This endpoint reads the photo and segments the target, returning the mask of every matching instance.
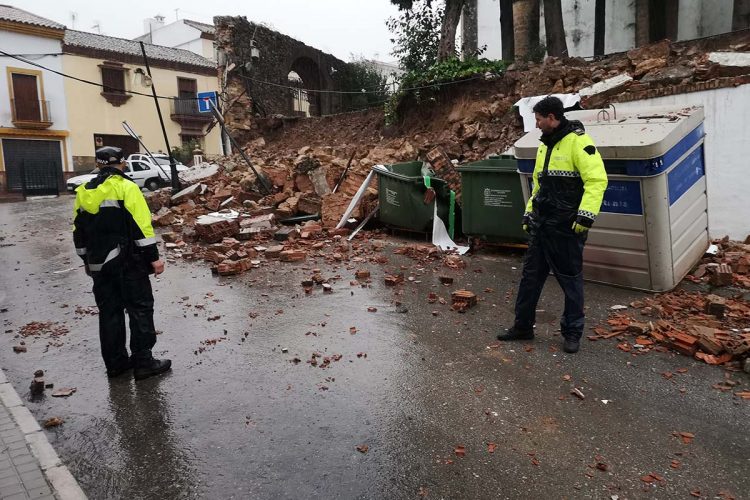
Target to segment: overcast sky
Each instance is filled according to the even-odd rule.
[[[351,59],[351,53],[383,61],[393,61],[391,54],[390,34],[385,25],[386,19],[397,14],[398,10],[389,0],[248,0],[244,1],[210,0],[4,0],[9,4],[60,23],[75,30],[97,32],[95,25],[99,24],[102,34],[130,39],[144,34],[144,19],[160,14],[165,16],[167,24],[179,18],[211,23],[214,15],[242,15],[255,22],[267,23],[274,29],[346,61]]]

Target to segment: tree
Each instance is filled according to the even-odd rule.
[[[735,31],[750,28],[750,0],[734,0],[733,5],[732,30]]]
[[[539,0],[514,0],[513,5],[514,45],[516,59],[527,59],[533,56],[539,49]]]
[[[398,17],[390,19],[385,23],[394,36],[391,41],[394,45],[393,55],[398,58],[400,67],[407,72],[423,72],[436,63],[440,38],[440,28],[443,16],[442,9],[438,6],[433,6],[429,0],[408,1],[408,8],[403,9]]]
[[[544,0],[544,15],[547,51],[550,56],[561,57],[568,55],[568,51],[566,41],[564,23],[562,13],[561,0]]]
[[[465,0],[462,15],[462,32],[461,55],[463,59],[467,59],[476,58],[481,52],[478,42],[478,0]]]
[[[594,41],[594,56],[604,55],[605,51],[605,27],[606,23],[605,8],[606,0],[596,0],[595,5]]]
[[[515,55],[514,42],[513,6],[513,0],[500,0],[500,12],[501,34],[502,58],[506,61],[512,61]]]
[[[445,6],[443,12],[443,16],[440,28],[440,38],[437,56],[437,61],[440,62],[455,56],[456,52],[455,44],[457,27],[460,19],[465,0],[445,0]],[[419,0],[391,0],[391,3],[398,6],[402,10],[413,10],[415,4],[420,3]],[[432,7],[433,0],[423,0],[427,7]]]
[[[362,94],[343,93],[343,108],[348,111],[363,109],[383,102],[389,95],[388,77],[384,75],[369,61],[365,59],[363,55],[356,56],[352,53],[351,60],[342,70],[335,73],[333,77],[337,87],[346,91],[354,91],[363,90]]]
[[[649,21],[650,4],[649,0],[636,0],[635,5],[636,9],[635,14],[635,42],[636,48],[650,43],[650,19]]]
[[[446,4],[441,29],[440,45],[438,51],[438,63],[456,56],[455,45],[457,27],[460,20],[465,0],[446,0]]]

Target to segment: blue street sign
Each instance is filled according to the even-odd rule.
[[[198,105],[199,111],[205,113],[211,112],[211,108],[209,102],[210,101],[214,107],[218,107],[217,100],[217,93],[214,91],[210,91],[208,92],[201,92],[197,93]]]

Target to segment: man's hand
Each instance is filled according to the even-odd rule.
[[[152,266],[154,271],[154,274],[158,276],[160,274],[164,272],[164,267],[165,267],[164,263],[160,258],[159,260],[152,262],[151,263]]]
[[[586,233],[590,229],[594,222],[593,219],[586,217],[582,215],[578,215],[572,225],[572,228],[575,233],[579,235]]]
[[[584,233],[589,230],[589,228],[582,225],[577,222],[573,222],[572,228],[576,234],[580,234]]]

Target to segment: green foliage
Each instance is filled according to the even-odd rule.
[[[352,56],[352,62],[348,63],[344,69],[335,73],[333,77],[337,87],[345,91],[352,91],[363,90],[362,94],[342,94],[343,102],[343,109],[349,111],[363,109],[381,103],[388,98],[391,93],[387,75],[383,75],[372,63],[359,56]]]
[[[482,58],[481,59],[475,58],[465,60],[461,60],[457,58],[452,58],[443,62],[436,64],[424,71],[412,71],[403,76],[401,83],[401,87],[408,88],[458,80],[481,74],[488,73],[498,74],[503,72],[507,64],[503,61],[494,61]]]
[[[411,95],[419,102],[428,99],[433,99],[443,84],[490,73],[494,75],[501,74],[508,64],[504,61],[494,61],[482,58],[475,58],[464,60],[453,58],[432,66],[424,71],[411,71],[404,75],[400,82],[401,86],[399,91],[391,97],[385,106],[386,124],[396,123],[398,118],[397,113],[399,106],[405,97]]]
[[[196,148],[201,149],[200,143],[196,139],[191,139],[190,141],[184,144],[180,147],[176,147],[176,146],[172,148],[172,156],[178,161],[186,165],[193,161],[193,153]]]
[[[393,55],[398,59],[400,67],[406,71],[425,71],[436,63],[437,58],[444,7],[436,2],[434,6],[430,0],[416,0],[412,2],[405,0],[391,0],[403,9],[398,17],[387,19],[386,24],[393,36],[391,41],[394,45]]]

